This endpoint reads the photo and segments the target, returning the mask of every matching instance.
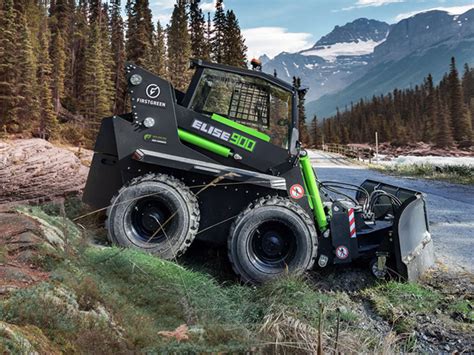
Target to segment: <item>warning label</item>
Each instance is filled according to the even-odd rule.
[[[294,199],[299,199],[303,197],[304,195],[304,189],[300,184],[296,184],[290,187],[290,196]]]
[[[336,257],[341,260],[342,260],[346,259],[349,255],[349,251],[347,247],[342,245],[336,248]]]

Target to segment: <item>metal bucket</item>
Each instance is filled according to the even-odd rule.
[[[419,192],[398,187],[371,180],[367,180],[360,186],[370,193],[376,190],[381,190],[389,193],[397,197],[403,204],[399,207],[393,207],[389,199],[385,197],[381,197],[374,210],[377,219],[382,219],[393,216],[393,232],[392,236],[393,254],[395,257],[396,271],[402,278],[411,281],[415,281],[428,269],[433,266],[435,261],[433,243],[429,229],[429,222],[426,207],[425,195]],[[363,198],[362,194],[358,193],[357,198]]]

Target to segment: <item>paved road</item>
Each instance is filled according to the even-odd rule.
[[[474,186],[469,186],[419,179],[390,176],[355,165],[341,157],[328,153],[316,151],[311,151],[310,156],[313,164],[316,168],[319,180],[337,180],[356,184],[360,184],[366,179],[372,179],[423,192],[427,195],[431,232],[433,237],[436,255],[437,259],[447,264],[460,267],[474,273]]]

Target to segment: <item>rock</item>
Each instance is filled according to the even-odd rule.
[[[25,232],[30,230],[34,230],[37,228],[37,224],[33,220],[29,219],[28,220],[24,218],[20,215],[15,213],[0,213],[0,221],[1,231],[0,236],[5,239],[7,239]]]
[[[0,321],[0,339],[7,339],[8,348],[3,348],[2,346],[3,353],[22,354],[50,354],[52,355],[61,354],[61,352],[53,346],[50,340],[44,335],[40,329],[34,326],[24,326],[22,327],[4,322],[5,321]]]
[[[23,270],[19,268],[10,266],[0,266],[0,276],[2,280],[2,282],[6,281],[23,282],[33,282],[37,280],[35,277],[29,274]]]
[[[0,286],[0,295],[4,295],[9,293],[18,289],[19,287],[15,285],[4,285]]]
[[[73,152],[65,148],[56,147],[43,139],[27,139],[25,140],[0,140],[0,206],[10,206],[14,203],[25,203],[50,200],[67,195],[81,193],[87,177],[88,169],[83,162],[84,156],[80,158]]]

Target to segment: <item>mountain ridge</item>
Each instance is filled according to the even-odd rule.
[[[445,11],[434,10],[420,13],[391,25],[384,22],[365,18],[357,19],[342,26],[335,26],[332,31],[318,40],[312,47],[296,53],[281,53],[273,58],[265,58],[264,72],[274,73],[275,69],[281,79],[289,81],[295,76],[300,76],[303,85],[310,87],[307,97],[307,110],[308,116],[315,114],[323,118],[333,114],[337,107],[342,108],[359,99],[389,92],[396,88],[401,89],[422,81],[430,71],[437,82],[447,70],[446,64],[452,56],[456,57],[459,63],[474,63],[474,8],[460,15],[449,14]]]

